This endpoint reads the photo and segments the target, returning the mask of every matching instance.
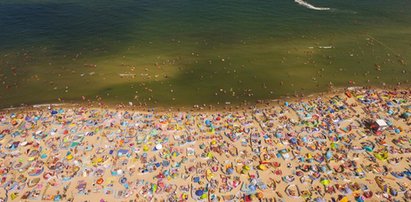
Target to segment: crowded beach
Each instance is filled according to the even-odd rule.
[[[343,92],[325,96],[314,96],[298,100],[280,101],[261,106],[257,105],[242,110],[178,111],[137,110],[100,107],[70,106],[50,106],[45,107],[7,110],[0,111],[0,201],[220,201],[407,201],[411,200],[411,135],[411,106],[409,89],[393,90],[354,88]]]

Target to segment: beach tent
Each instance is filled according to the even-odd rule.
[[[384,120],[380,119],[379,119],[377,120],[376,121],[377,125],[381,128],[385,128],[384,129],[389,126],[388,125]]]
[[[371,129],[376,133],[380,133],[385,130],[388,126],[387,122],[385,120],[381,119],[377,119],[377,120],[373,122],[370,126]]]

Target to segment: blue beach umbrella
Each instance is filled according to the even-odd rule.
[[[123,184],[127,182],[127,178],[123,177],[120,179],[120,183]]]
[[[303,137],[302,140],[304,143],[307,143],[307,138],[305,137]]]
[[[196,196],[200,196],[199,197],[203,195],[204,193],[204,191],[202,190],[198,190],[195,192]]]
[[[332,152],[330,150],[326,152],[326,156],[327,160],[331,159],[332,157]]]
[[[256,186],[251,184],[252,185],[248,185],[250,186],[248,187],[250,191],[256,191]]]

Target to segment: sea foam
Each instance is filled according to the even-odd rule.
[[[321,7],[317,7],[313,5],[302,0],[295,0],[295,2],[307,8],[314,10],[331,10],[331,8]]]

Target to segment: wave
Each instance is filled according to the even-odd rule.
[[[323,7],[317,7],[313,5],[302,0],[293,0],[297,3],[307,8],[314,10],[331,10],[331,8]]]

